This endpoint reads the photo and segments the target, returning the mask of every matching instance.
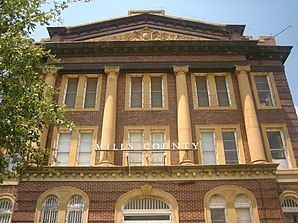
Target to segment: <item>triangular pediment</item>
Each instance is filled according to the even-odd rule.
[[[68,27],[49,27],[48,30],[51,37],[51,41],[67,42],[88,41],[86,42],[103,41],[141,41],[170,40],[220,40],[241,39],[242,33],[243,35],[244,26],[240,25],[225,25],[209,23],[200,21],[162,15],[158,15],[147,13],[112,19],[76,26]]]
[[[211,40],[211,39],[195,36],[165,31],[147,28],[142,28],[144,29],[139,29],[137,30],[110,35],[101,37],[93,38],[84,41],[92,42],[101,41],[148,41],[169,40]]]

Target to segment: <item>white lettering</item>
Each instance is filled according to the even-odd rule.
[[[172,149],[179,149],[179,147],[176,143],[172,143]]]
[[[145,143],[144,145],[144,149],[150,149],[150,144],[149,143]],[[148,148],[146,147],[148,144]]]
[[[194,149],[196,150],[198,146],[198,143],[192,143],[192,144],[195,148]]]

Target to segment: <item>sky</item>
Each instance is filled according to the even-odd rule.
[[[88,3],[76,3],[72,4],[63,12],[62,17],[64,21],[63,24],[54,23],[50,26],[71,26],[118,17],[126,16],[129,10],[154,10],[163,9],[167,15],[223,24],[235,24],[246,25],[244,35],[256,38],[260,36],[276,36],[276,41],[278,45],[293,46],[291,53],[285,63],[285,68],[287,77],[296,108],[298,107],[298,0],[94,0]],[[42,38],[49,38],[46,27],[38,27],[32,36],[37,42]]]

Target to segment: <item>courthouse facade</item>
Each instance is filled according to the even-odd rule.
[[[7,181],[0,185],[0,222],[71,223],[195,223],[212,222],[265,223],[298,222],[298,122],[283,66],[291,50],[290,46],[277,46],[273,37],[262,37],[255,39],[243,35],[245,25],[226,25],[210,23],[165,15],[164,10],[130,11],[128,16],[69,27],[48,27],[50,38],[42,41],[60,61],[48,60],[48,63],[62,68],[45,74],[45,82],[60,89],[60,94],[55,100],[66,105],[68,118],[74,122],[75,128],[71,131],[63,126],[57,127],[50,126],[42,132],[42,146],[55,148],[49,158],[49,165],[54,171],[30,171],[22,182]]]

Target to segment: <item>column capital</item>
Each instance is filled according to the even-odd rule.
[[[185,74],[189,72],[189,65],[181,66],[179,66],[173,65],[173,70],[176,76],[181,74]]]
[[[104,72],[108,75],[114,75],[118,76],[120,71],[120,67],[118,66],[110,67],[112,66],[104,66]]]
[[[236,72],[238,73],[243,72],[243,71],[247,73],[251,71],[251,69],[250,65],[242,66],[240,66],[236,65]]]
[[[42,73],[44,75],[50,76],[54,76],[54,77],[58,75],[58,72],[59,68],[55,67],[45,67],[47,68],[43,68]]]

